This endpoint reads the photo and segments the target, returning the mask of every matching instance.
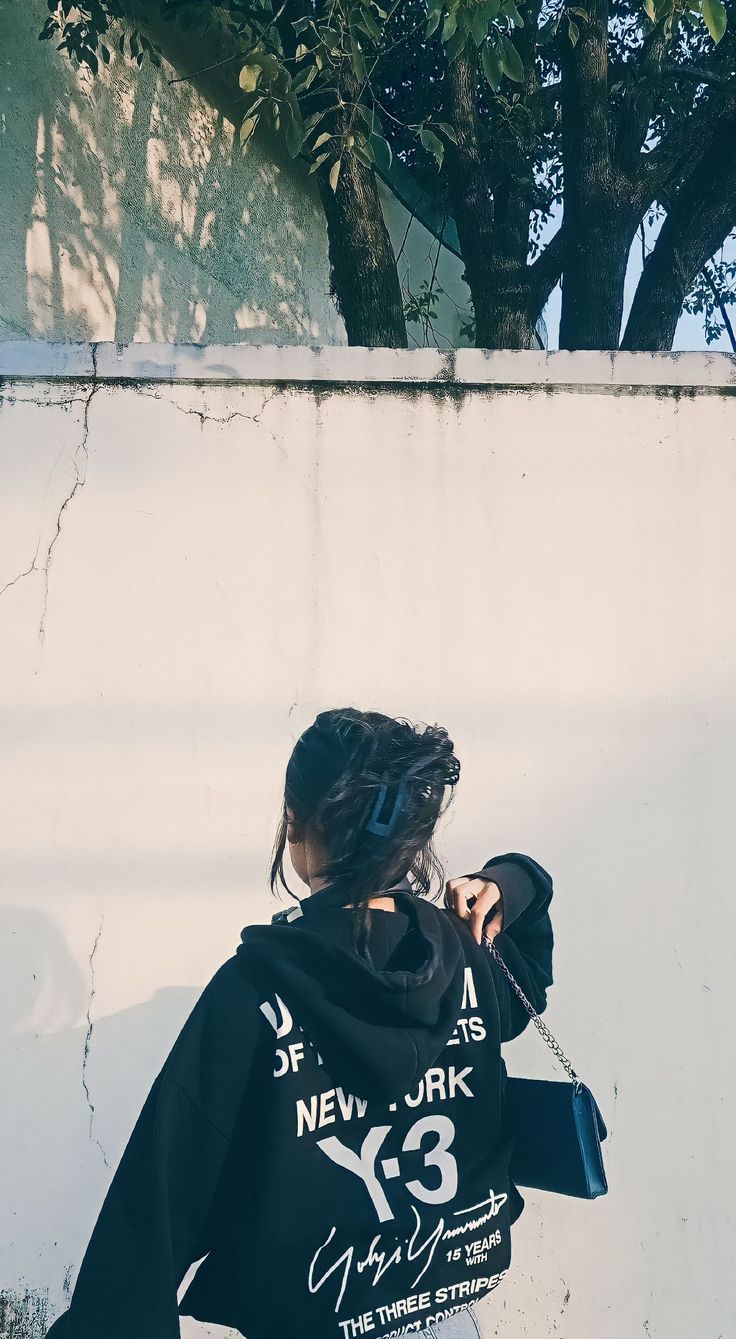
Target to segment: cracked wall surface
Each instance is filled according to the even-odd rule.
[[[34,1339],[65,1304],[100,1204],[149,1087],[204,984],[238,944],[242,925],[271,915],[266,874],[289,749],[320,708],[348,702],[447,725],[462,763],[462,780],[437,842],[449,877],[505,850],[528,850],[554,875],[557,966],[547,1021],[596,1095],[608,1125],[609,1197],[591,1204],[527,1192],[509,1284],[479,1311],[488,1338],[615,1339],[644,1332],[676,1339],[731,1332],[727,1279],[734,1273],[730,988],[736,915],[728,875],[733,855],[736,635],[731,609],[736,573],[734,428],[736,403],[728,383],[680,395],[653,385],[606,395],[597,383],[518,388],[290,382],[203,385],[163,379],[115,383],[108,374],[63,381],[6,380],[0,387],[0,1014],[0,1339]],[[536,1033],[507,1048],[509,1072],[557,1076]],[[209,1328],[186,1320],[184,1339],[199,1339]]]

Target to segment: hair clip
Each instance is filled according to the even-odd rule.
[[[388,783],[384,782],[381,784],[373,811],[366,825],[366,831],[381,836],[389,836],[393,831],[400,814],[403,808],[406,795],[406,779],[402,778],[398,786],[397,793],[391,813],[387,819],[381,820],[379,816],[384,805],[388,789]]]

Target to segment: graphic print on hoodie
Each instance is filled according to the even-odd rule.
[[[503,1280],[511,1262],[511,1227],[524,1203],[507,1173],[512,1143],[502,1115],[505,1071],[499,1044],[521,1033],[529,1018],[498,967],[457,917],[412,895],[407,879],[395,886],[396,911],[371,911],[366,950],[355,951],[352,914],[333,888],[318,891],[268,925],[244,929],[240,947],[206,987],[153,1086],[99,1215],[69,1308],[48,1334],[59,1339],[176,1339],[179,1313],[238,1329],[248,1339],[350,1339],[363,1334],[375,1339],[420,1330],[491,1292]],[[493,858],[478,873],[499,883],[504,904],[504,929],[494,943],[539,1012],[552,982],[551,877],[532,858],[514,853]],[[178,1307],[177,1289],[191,1263],[203,1260]]]

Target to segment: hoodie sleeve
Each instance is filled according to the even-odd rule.
[[[542,1013],[546,1007],[548,989],[553,983],[552,960],[553,934],[549,911],[553,890],[552,878],[546,870],[528,855],[511,853],[489,859],[483,867],[468,877],[491,879],[499,885],[504,911],[504,928],[494,939],[494,944],[537,1013]],[[510,1040],[520,1034],[529,1022],[529,1015],[498,964],[488,955],[500,1005],[502,1041]]]
[[[69,1307],[48,1330],[46,1339],[180,1339],[177,1290],[190,1265],[210,1250],[208,1215],[250,1075],[260,1028],[257,1003],[241,969],[234,970],[232,958],[217,972],[194,1007],[146,1099],[105,1198],[87,1248]]]
[[[491,857],[482,868],[463,877],[489,879],[497,883],[501,891],[504,916],[504,927],[507,928],[530,904],[534,898],[536,889],[534,878],[524,863],[518,863],[531,858],[512,854]]]

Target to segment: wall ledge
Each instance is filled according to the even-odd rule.
[[[673,353],[566,351],[402,350],[337,346],[219,345],[79,343],[51,343],[40,341],[0,341],[0,379],[7,381],[161,382],[208,383],[275,383],[344,386],[416,386],[458,388],[594,389],[615,391],[624,389],[736,391],[736,354],[691,352]]]

